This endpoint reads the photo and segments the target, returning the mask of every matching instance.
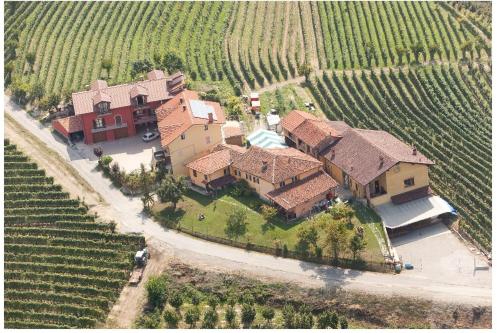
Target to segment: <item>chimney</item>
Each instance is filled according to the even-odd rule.
[[[209,123],[213,123],[213,114],[214,113],[210,112],[208,114],[208,121]]]
[[[417,148],[415,147],[413,147],[412,152],[413,155],[417,155]]]

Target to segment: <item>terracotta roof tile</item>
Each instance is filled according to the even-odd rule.
[[[237,146],[229,145],[221,145],[216,146],[213,150],[213,152],[207,155],[190,162],[185,166],[187,167],[207,175],[214,173],[216,171],[224,168],[230,166],[234,159],[235,159],[242,155],[246,150],[245,148]]]
[[[390,134],[384,131],[356,129],[350,129],[345,132],[342,138],[326,148],[320,154],[341,169],[362,185],[365,185],[398,163],[403,162],[419,164],[433,164],[433,162],[419,152],[413,153],[413,149]]]
[[[142,85],[136,83],[130,91],[130,97],[133,98],[134,98],[140,95],[144,96],[148,96],[148,92],[147,88]]]
[[[162,105],[156,110],[156,114],[158,121],[158,126],[160,133],[162,146],[165,147],[181,134],[194,125],[204,125],[209,124],[209,119],[196,117],[193,115],[189,101],[194,100],[199,100],[199,96],[195,91],[185,90],[177,95],[173,98]],[[225,122],[225,118],[224,113],[219,103],[208,101],[200,101],[213,109],[215,114],[213,123],[222,124]]]
[[[67,132],[68,133],[72,133],[80,131],[84,130],[83,129],[83,123],[80,117],[78,116],[70,116],[68,117],[55,119],[53,122],[58,122]]]
[[[288,131],[291,132],[305,120],[308,119],[314,120],[318,120],[315,116],[309,113],[302,111],[297,110],[293,110],[285,116],[282,120],[282,127]]]
[[[257,176],[271,183],[275,184],[298,175],[322,165],[323,164],[312,157],[301,152],[293,148],[266,149],[255,146],[251,146],[246,153],[242,155],[233,162],[233,166],[244,172]]]
[[[89,113],[93,113],[93,107],[100,99],[108,101],[111,103],[110,108],[113,109],[121,107],[130,106],[132,102],[131,99],[131,92],[136,86],[140,85],[147,91],[148,97],[148,102],[167,100],[171,97],[167,89],[167,78],[162,78],[147,80],[134,83],[129,83],[108,87],[105,81],[99,80],[94,82],[91,86],[91,90],[81,92],[73,93],[72,97],[75,113],[77,115]],[[99,91],[102,93],[101,97],[96,97]]]
[[[224,137],[227,138],[239,136],[242,136],[243,134],[240,127],[223,127],[223,129]]]
[[[324,193],[327,193],[334,190],[338,185],[337,182],[323,171],[319,171],[309,176],[294,183],[292,183],[278,189],[272,191],[267,194],[267,197],[282,207],[287,210],[291,209],[301,204],[305,203],[318,196]]]

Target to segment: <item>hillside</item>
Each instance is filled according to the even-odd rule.
[[[72,199],[49,177],[12,144],[5,139],[4,153],[5,157],[5,223],[4,227],[5,257],[4,306],[5,328],[83,328],[94,327],[105,319],[110,308],[128,279],[134,253],[144,242],[143,236],[132,234],[128,235],[114,234],[112,224],[95,222],[95,216],[87,215],[87,208],[76,199]]]
[[[463,219],[462,228],[489,250],[491,245],[491,9],[487,3],[475,4],[456,2],[202,2],[17,2],[8,2],[5,9],[6,67],[6,83],[21,77],[30,84],[42,82],[46,93],[60,94],[85,88],[92,80],[101,77],[112,83],[132,80],[132,62],[146,59],[158,67],[163,55],[172,50],[178,54],[192,80],[228,80],[237,94],[299,76],[299,67],[305,62],[311,65],[311,83],[307,85],[326,116],[332,119],[342,119],[354,126],[385,129],[406,142],[414,145],[437,163],[431,173],[433,189],[457,207]],[[109,73],[101,66],[107,58],[113,63]],[[26,60],[33,56],[33,66]]]

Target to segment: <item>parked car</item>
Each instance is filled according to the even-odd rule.
[[[147,132],[142,136],[142,140],[145,142],[153,141],[154,140],[160,136],[158,132]]]

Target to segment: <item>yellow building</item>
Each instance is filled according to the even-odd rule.
[[[282,121],[287,144],[294,146],[303,151],[318,158],[324,165],[324,170],[341,185],[352,192],[355,197],[366,199],[371,205],[376,206],[391,202],[398,204],[427,196],[430,192],[428,167],[434,163],[415,149],[405,144],[385,131],[367,130],[351,128],[343,122],[321,120],[308,113],[300,111],[292,111]]]
[[[185,165],[191,161],[201,156],[208,154],[214,147],[223,142],[222,135],[222,126],[225,122],[224,113],[219,103],[200,100],[198,94],[193,91],[185,90],[177,95],[172,99],[165,103],[156,110],[158,121],[158,126],[161,138],[161,145],[167,156],[167,158],[170,162],[170,167],[174,176],[189,176],[188,170]]]
[[[324,206],[327,200],[334,198],[337,183],[322,170],[322,163],[312,157],[293,148],[286,148],[266,149],[254,146],[247,149],[229,145],[220,145],[210,154],[190,162],[186,166],[189,170],[190,177],[193,184],[208,189],[216,189],[234,181],[242,179],[246,181],[263,200],[274,203],[287,218],[294,218],[310,214],[315,206]]]

